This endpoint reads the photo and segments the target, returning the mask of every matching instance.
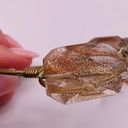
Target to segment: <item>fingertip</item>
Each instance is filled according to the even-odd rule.
[[[22,48],[11,48],[8,50],[12,50],[10,51],[12,52],[23,57],[28,58],[34,58],[39,57],[39,54],[35,52],[28,50],[26,50]]]
[[[0,58],[0,67],[3,68],[9,68],[22,69],[27,67],[32,63],[32,59],[34,58],[30,58],[23,56],[21,56],[13,52],[7,48],[0,45],[0,53],[1,51]]]
[[[11,93],[8,93],[4,95],[0,96],[0,107],[3,107],[4,106],[10,101],[14,94],[14,92],[9,92]]]
[[[2,75],[0,75],[0,96],[4,95],[17,89],[18,86],[19,88],[20,82],[20,78],[15,76],[10,76],[6,75],[8,76]]]
[[[17,47],[22,48],[22,47],[18,42],[8,35],[4,33],[0,30],[0,44],[9,48],[12,47]]]
[[[16,89],[19,87],[20,83],[20,78],[19,77],[11,76],[12,77],[8,76],[0,75],[0,107],[1,107],[8,103],[11,99]]]

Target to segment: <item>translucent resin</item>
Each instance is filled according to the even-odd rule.
[[[127,41],[126,39],[122,39],[119,37],[105,37],[103,38],[96,38],[86,43],[75,45],[68,46],[57,48],[53,50],[45,57],[43,61],[44,69],[45,84],[47,92],[47,95],[64,104],[74,102],[92,99],[106,96],[120,93],[126,86],[128,81],[127,64]]]

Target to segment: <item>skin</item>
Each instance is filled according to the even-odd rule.
[[[20,45],[13,39],[7,35],[0,31],[0,68],[8,68],[23,69],[29,66],[32,62],[32,60],[33,58],[38,56],[39,55],[35,53],[27,50],[24,50],[21,45]],[[12,97],[13,96],[16,89],[20,84],[20,78],[12,76],[8,76],[0,75],[0,106],[2,106],[6,104]]]

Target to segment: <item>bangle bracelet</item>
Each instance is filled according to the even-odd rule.
[[[22,76],[28,78],[38,78],[41,85],[46,88],[47,95],[60,102],[64,104],[81,101],[89,100],[111,95],[118,94],[124,90],[127,85],[128,81],[128,74],[127,69],[128,61],[128,38],[121,38],[117,36],[113,36],[111,37],[103,37],[95,38],[86,43],[61,47],[54,49],[43,59],[43,65],[41,66],[29,67],[21,71],[14,69],[0,69],[0,74]]]

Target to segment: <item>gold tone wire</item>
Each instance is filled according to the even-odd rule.
[[[34,67],[29,67],[23,70],[9,69],[0,69],[0,74],[5,75],[21,76],[25,77],[26,78],[38,78],[39,79],[39,83],[43,86],[45,87],[44,72],[43,66],[36,66]]]

